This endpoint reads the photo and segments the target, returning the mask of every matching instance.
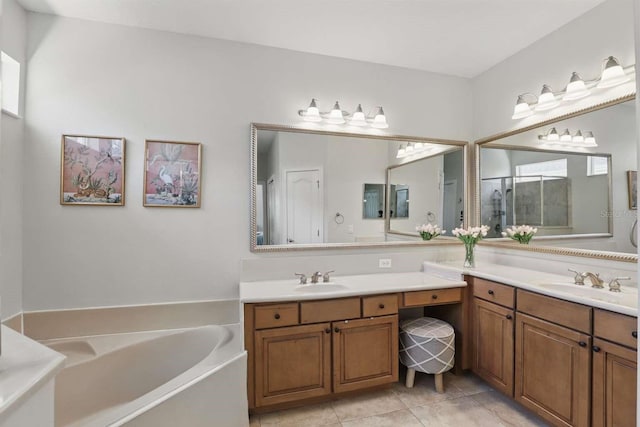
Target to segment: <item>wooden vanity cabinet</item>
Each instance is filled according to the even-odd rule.
[[[255,332],[255,406],[264,406],[326,395],[331,393],[331,323],[326,323],[319,324],[260,330]]]
[[[513,398],[514,360],[514,310],[491,303],[478,298],[474,298],[472,310],[473,326],[473,354],[472,371],[496,389]]]
[[[633,317],[596,309],[594,315],[593,369],[592,406],[592,427],[629,427],[636,426],[637,374],[637,319]]]
[[[252,411],[258,408],[280,408],[311,400],[316,401],[329,395],[380,386],[398,381],[398,304],[399,298],[398,293],[374,296],[281,303],[246,304],[244,308],[245,344],[248,351],[248,393],[249,407]]]
[[[333,323],[333,370],[334,374],[333,389],[336,393],[345,392],[394,382],[398,381],[398,315],[384,316]]]

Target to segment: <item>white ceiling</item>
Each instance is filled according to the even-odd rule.
[[[18,0],[28,10],[91,20],[237,41],[441,73],[471,78],[479,74],[594,7],[605,0],[232,0]]]

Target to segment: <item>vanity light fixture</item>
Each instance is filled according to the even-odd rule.
[[[552,127],[547,133],[539,135],[538,139],[544,143],[549,143],[555,146],[561,147],[582,148],[597,147],[597,143],[592,131],[585,131],[584,133],[578,129],[572,137],[570,130],[566,129],[559,135],[555,127]]]
[[[339,125],[347,123],[349,125],[362,127],[369,126],[379,129],[385,129],[389,127],[382,107],[376,107],[374,115],[365,115],[361,104],[359,103],[353,115],[341,108],[337,100],[330,112],[321,112],[317,106],[317,99],[314,98],[306,109],[298,110],[298,114],[306,121],[311,122],[320,122],[324,121],[329,124]]]
[[[559,105],[561,101],[568,102],[575,101],[586,97],[598,91],[616,86],[632,80],[630,76],[635,70],[635,64],[630,66],[623,67],[616,57],[610,56],[603,61],[601,76],[591,80],[584,80],[577,72],[573,72],[571,76],[568,84],[564,90],[554,93],[549,85],[544,84],[542,90],[538,98],[530,93],[525,93],[518,96],[512,117],[513,121],[530,116],[536,112],[546,111],[554,108]]]
[[[435,144],[426,143],[420,142],[412,143],[414,142],[407,142],[407,144],[401,144],[398,149],[396,156],[396,158],[402,158],[411,156],[415,156],[433,151],[436,146]]]

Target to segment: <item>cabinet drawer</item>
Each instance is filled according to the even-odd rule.
[[[360,318],[360,297],[352,298],[325,300],[305,302],[300,303],[301,324],[324,322],[329,321]]]
[[[258,329],[272,328],[284,326],[298,325],[298,303],[287,303],[285,304],[276,304],[261,306],[256,306],[254,309],[255,321],[255,328]]]
[[[403,302],[405,307],[414,306],[436,305],[449,303],[460,302],[462,297],[462,288],[451,288],[449,289],[444,289],[421,291],[405,292],[403,295]]]
[[[517,310],[548,321],[573,329],[590,334],[591,332],[592,309],[586,306],[526,291],[517,290]]]
[[[381,316],[382,315],[394,314],[398,312],[398,298],[396,294],[391,294],[387,295],[380,295],[365,297],[362,298],[362,307],[363,317]]]
[[[601,338],[633,348],[637,348],[637,319],[634,317],[620,314],[598,309],[594,309],[594,335]]]
[[[511,308],[514,308],[515,304],[515,289],[509,286],[478,278],[473,278],[472,280],[474,296],[489,301]]]

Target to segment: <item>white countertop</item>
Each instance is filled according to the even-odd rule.
[[[461,261],[444,263],[424,262],[423,267],[425,273],[449,279],[460,279],[463,274],[510,285],[542,294],[631,316],[637,316],[638,288],[631,286],[622,286],[622,291],[618,293],[609,292],[606,282],[603,289],[592,289],[587,280],[584,286],[573,285],[573,274],[569,272],[565,275],[555,274],[485,262],[477,263],[476,267],[471,269],[464,269]],[[544,284],[566,284],[563,291],[546,288]],[[580,295],[588,293],[594,294],[597,298]],[[563,285],[557,287],[563,290]]]
[[[65,360],[65,356],[54,351],[45,346],[22,335],[8,327],[2,325],[2,353],[0,357],[0,424],[9,412],[36,392],[62,369]]]
[[[247,282],[240,282],[240,303],[246,303],[309,300],[336,298],[351,296],[421,290],[451,288],[467,286],[459,275],[454,280],[418,272],[410,272],[408,273],[392,273],[340,276],[333,276],[328,284],[320,283],[316,285],[300,285],[296,279]]]

